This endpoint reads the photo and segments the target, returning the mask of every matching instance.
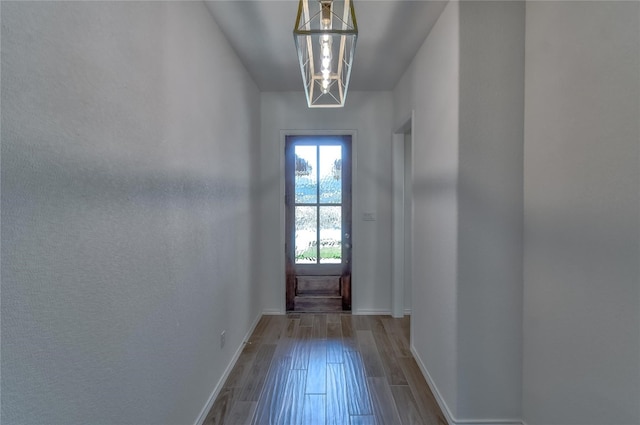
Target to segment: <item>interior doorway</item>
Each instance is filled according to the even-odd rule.
[[[393,208],[392,212],[393,224],[392,294],[392,316],[398,318],[411,311],[412,272],[413,228],[413,113],[411,118],[394,133],[392,150],[393,160]]]
[[[352,238],[351,213],[351,136],[335,136],[298,135],[285,137],[285,235],[286,311],[351,311],[351,260]]]

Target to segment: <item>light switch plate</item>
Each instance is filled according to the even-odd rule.
[[[376,219],[375,213],[373,212],[364,212],[363,215],[363,221],[375,221]]]

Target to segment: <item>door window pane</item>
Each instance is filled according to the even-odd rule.
[[[342,251],[342,227],[341,206],[322,206],[320,209],[320,263],[341,263]]]
[[[320,156],[320,184],[320,203],[341,203],[342,197],[342,146],[319,146]]]
[[[310,263],[317,263],[317,208],[308,206],[295,206],[295,262],[299,264]]]
[[[295,203],[317,203],[317,146],[310,146],[300,145],[295,147]]]

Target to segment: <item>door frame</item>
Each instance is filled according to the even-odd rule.
[[[279,307],[280,309],[279,314],[286,314],[286,256],[285,249],[286,237],[285,174],[285,149],[287,136],[340,136],[342,135],[351,137],[351,174],[352,206],[351,211],[352,233],[352,241],[356,241],[352,248],[351,257],[351,300],[352,312],[356,311],[357,301],[357,273],[358,255],[359,251],[357,242],[360,231],[359,224],[355,218],[355,212],[358,207],[357,186],[357,130],[293,130],[280,130],[280,148],[279,152],[280,163],[279,218],[279,223],[280,245],[282,248],[279,252],[279,262],[278,267],[280,300]]]
[[[411,182],[413,180],[414,134],[413,129],[414,111],[412,111],[410,118],[394,132],[392,140],[392,242],[393,249],[392,260],[392,275],[391,308],[393,317],[400,318],[405,315],[405,288],[409,286],[413,288],[413,284],[407,285],[407,279],[414,275],[406,276],[405,271],[405,264],[408,259],[411,269],[413,265],[413,242],[412,238],[413,224],[413,199],[406,200],[405,175],[405,168],[409,168]],[[405,142],[409,145],[410,155],[407,159],[405,155]],[[407,208],[408,206],[410,221],[406,223]],[[404,247],[409,246],[408,253]]]
[[[317,279],[321,275],[335,283],[335,277],[339,278],[340,311],[351,311],[351,277],[352,233],[352,210],[351,135],[327,135],[318,136],[286,136],[285,161],[285,201],[288,197],[288,205],[285,205],[286,265],[286,312],[298,311],[298,299],[302,304],[308,303],[306,311],[314,311],[318,308],[325,308],[331,311],[336,305],[330,305],[338,294],[299,294],[298,287],[301,279]],[[298,146],[313,146],[317,156],[317,163],[313,166],[318,179],[316,184],[317,196],[315,202],[307,201],[315,206],[317,213],[315,226],[317,241],[316,248],[318,255],[316,264],[297,263],[295,258],[296,246],[295,236],[296,218],[296,178],[293,174],[295,169],[294,156]],[[339,207],[341,211],[340,235],[341,239],[341,261],[337,263],[321,263],[320,225],[322,205],[337,205],[327,201],[323,202],[320,195],[321,181],[320,170],[322,146],[340,147],[341,155],[341,192]],[[327,296],[323,303],[317,297]]]

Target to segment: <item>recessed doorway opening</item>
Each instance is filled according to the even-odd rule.
[[[412,259],[413,243],[412,239],[413,227],[413,131],[412,127],[413,115],[394,133],[392,142],[393,170],[392,180],[393,188],[393,208],[392,212],[393,224],[392,292],[391,296],[392,302],[392,316],[398,318],[411,311],[412,271]]]

